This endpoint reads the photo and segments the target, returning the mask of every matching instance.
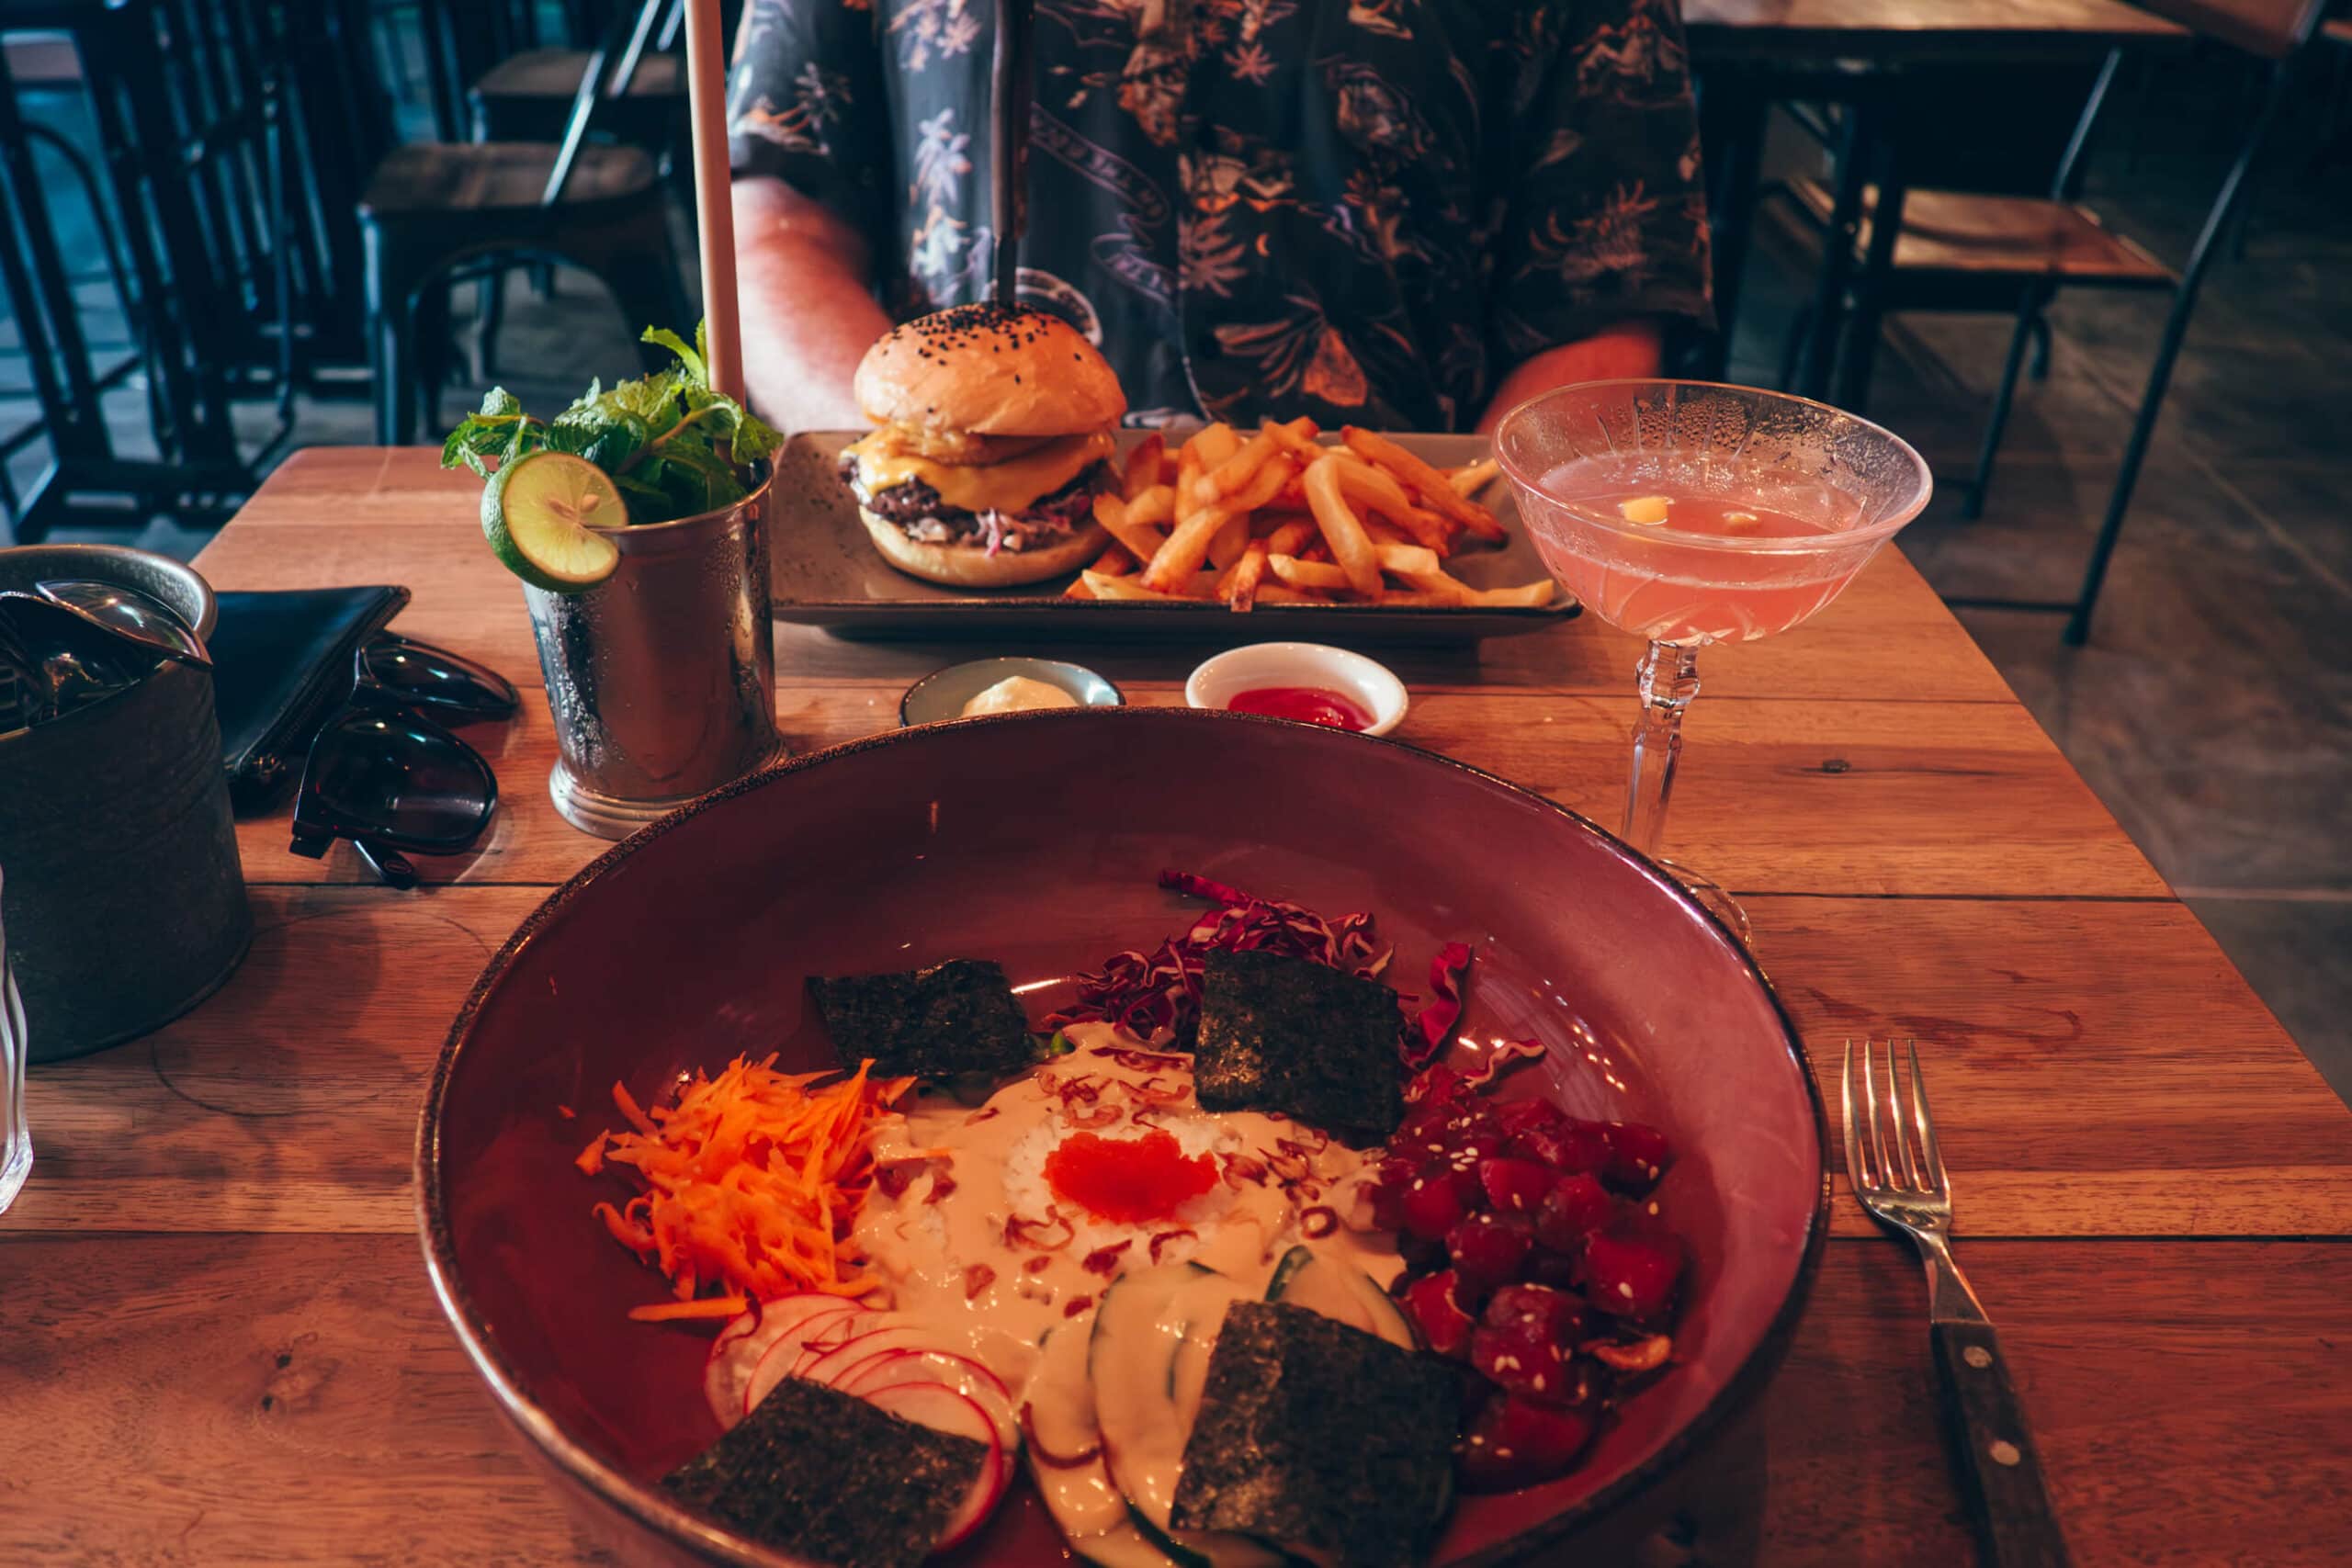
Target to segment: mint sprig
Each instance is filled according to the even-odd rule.
[[[670,350],[679,362],[668,369],[604,389],[599,381],[550,421],[535,418],[503,388],[492,389],[478,410],[449,433],[441,454],[444,468],[466,467],[486,480],[500,465],[546,448],[573,454],[596,465],[615,480],[635,525],[668,521],[733,504],[748,493],[745,479],[751,466],[771,456],[783,440],[777,432],[708,384],[707,333],[698,325],[694,346],[668,329],[648,327],[640,340]]]

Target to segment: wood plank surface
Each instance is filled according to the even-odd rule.
[[[133,1248],[100,1237],[19,1241],[8,1248],[10,1291],[0,1301],[0,1387],[13,1443],[0,1479],[0,1562],[21,1565],[243,1562],[413,1564],[424,1568],[614,1561],[573,1528],[481,1387],[434,1305],[409,1236],[228,1235],[154,1237]],[[2352,1401],[2342,1371],[2352,1247],[2327,1243],[1980,1242],[1962,1253],[1996,1316],[2077,1562],[2336,1564],[2352,1554]],[[1730,1486],[1746,1465],[1712,1460],[1688,1559],[1709,1563],[1960,1564],[1970,1549],[1939,1435],[1918,1270],[1892,1241],[1833,1242],[1794,1347],[1763,1400],[1758,1479]],[[2150,1313],[2117,1314],[2118,1300],[2162,1303]],[[91,1418],[97,1388],[112,1393],[103,1419]]]
[[[1906,563],[1890,550],[1800,634],[1706,656],[1669,833],[1671,850],[1746,893],[1759,957],[1808,1040],[1833,1112],[1840,1041],[1918,1037],[1957,1192],[1962,1254],[2006,1337],[2077,1562],[2324,1564],[2352,1560],[2352,1120]],[[475,856],[420,863],[435,883],[405,896],[359,880],[346,851],[322,863],[288,853],[284,807],[239,828],[259,928],[251,957],[219,996],[147,1040],[34,1071],[29,1100],[40,1157],[0,1232],[0,1564],[609,1562],[518,1453],[430,1299],[414,1235],[409,1168],[424,1077],[479,967],[548,890],[605,847],[560,824],[544,794],[552,747],[543,699],[531,690],[514,723],[469,731],[499,768],[504,796],[495,833]],[[1684,1562],[1957,1564],[1971,1550],[1939,1435],[1917,1266],[1863,1216],[1840,1184],[1826,1266],[1791,1356],[1757,1415],[1685,1473]],[[345,448],[297,453],[198,561],[221,589],[405,582],[417,597],[399,626],[533,682],[537,667],[518,590],[488,558],[473,523],[474,480],[437,473],[431,452]],[[1476,762],[1613,823],[1623,782],[1634,644],[1589,619],[1475,649],[1383,650],[1415,692],[1405,739]],[[799,750],[890,728],[905,683],[941,663],[1007,648],[854,644],[780,627],[779,721]],[[1059,649],[1121,680],[1136,702],[1173,703],[1201,648]],[[1959,0],[1942,12],[2055,14],[2100,0]],[[1801,19],[1841,0],[1706,0]]]
[[[2185,44],[2188,31],[2176,23],[2120,0],[1685,0],[1682,18],[1697,66],[1763,62],[1793,63],[1859,60],[1876,65],[1965,61],[2018,63],[2086,57],[2117,45],[2144,47]]]
[[[1967,1236],[2098,1235],[2119,1226],[2147,1235],[2298,1235],[2352,1233],[2352,1122],[2185,909],[2169,903],[1768,897],[1754,901],[1762,958],[1813,1050],[1825,1100],[1836,1111],[1839,1045],[1848,1037],[1917,1037],[1930,1066],[1942,1143],[1961,1193],[1960,1231]],[[258,889],[255,948],[219,998],[141,1043],[36,1070],[33,1105],[40,1160],[7,1224],[12,1234],[172,1231],[401,1232],[413,1224],[408,1179],[419,1097],[447,1026],[482,963],[541,897],[537,888],[458,886],[403,897],[378,887]],[[1838,1234],[1871,1234],[1860,1209],[1842,1200],[1832,1213]]]
[[[2021,708],[1986,705],[1780,703],[1722,699],[1693,707],[1668,831],[1670,852],[1736,890],[1924,895],[2075,893],[2094,897],[2168,897],[2166,886],[2128,839],[2106,829],[2110,818]],[[1396,739],[1466,761],[1549,795],[1613,829],[1622,812],[1634,699],[1440,693],[1419,700]],[[471,727],[464,734],[492,762],[502,800],[491,834],[468,856],[414,858],[421,874],[435,881],[558,883],[608,846],[563,822],[547,797],[555,741],[542,695],[534,689],[510,724]],[[781,689],[778,725],[796,753],[897,728],[898,686]],[[238,824],[246,877],[263,883],[373,880],[345,844],[322,863],[288,852],[289,803]],[[1157,682],[1129,690],[1131,701],[1181,705],[1177,689]]]

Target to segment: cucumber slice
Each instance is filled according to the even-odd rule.
[[[591,462],[571,454],[542,450],[502,465],[483,491],[480,519],[494,556],[509,570],[533,586],[559,593],[580,592],[611,577],[617,568],[618,547],[601,529],[627,525],[627,507],[611,478]]]
[[[1304,1307],[1363,1332],[1371,1333],[1408,1351],[1421,1348],[1413,1326],[1398,1306],[1361,1268],[1301,1244],[1291,1248],[1278,1263],[1265,1298]]]
[[[1109,1472],[1141,1532],[1159,1550],[1188,1568],[1279,1568],[1281,1554],[1238,1534],[1173,1530],[1170,1519],[1184,1448],[1198,1411],[1209,1353],[1227,1308],[1254,1294],[1228,1277],[1190,1263],[1129,1271],[1113,1282],[1098,1305],[1089,1346],[1089,1366]]]

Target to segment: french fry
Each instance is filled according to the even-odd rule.
[[[1216,573],[1188,573],[1179,581],[1172,592],[1160,592],[1148,587],[1136,576],[1111,576],[1087,570],[1082,572],[1079,581],[1085,583],[1099,600],[1208,600],[1214,598],[1218,580]]]
[[[1195,509],[1192,497],[1201,471],[1201,465],[1196,438],[1180,449],[1171,491],[1171,523],[1181,522]]]
[[[1465,497],[1474,497],[1498,476],[1499,465],[1495,458],[1488,457],[1453,469],[1448,473],[1449,483],[1457,494]]]
[[[1160,468],[1165,444],[1162,433],[1152,431],[1128,453],[1124,467],[1122,487],[1123,498],[1132,503],[1143,491],[1160,482]]]
[[[1102,600],[1165,600],[1173,596],[1156,592],[1145,586],[1136,577],[1114,577],[1088,570],[1080,573],[1078,582],[1089,590],[1091,597]]]
[[[1482,539],[1501,540],[1505,532],[1490,512],[1455,491],[1445,474],[1382,434],[1354,426],[1346,426],[1341,434],[1344,444],[1367,461],[1388,468],[1438,513],[1464,525]]]
[[[1126,517],[1130,523],[1148,525],[1163,525],[1172,522],[1174,514],[1175,491],[1171,484],[1157,484],[1148,487],[1126,502]]]
[[[1184,450],[1193,454],[1202,472],[1213,470],[1234,456],[1240,445],[1239,437],[1229,425],[1220,422],[1205,425],[1186,442]]]
[[[1275,581],[1261,581],[1256,591],[1256,602],[1260,604],[1329,604],[1328,596],[1313,591],[1301,590]]]
[[[1088,583],[1086,575],[1082,574],[1065,588],[1063,596],[1073,600],[1091,601],[1097,597]]]
[[[1424,572],[1399,572],[1399,577],[1408,586],[1404,592],[1413,596],[1408,599],[1394,594],[1391,601],[1428,604],[1468,604],[1476,602],[1476,591],[1441,570]]]
[[[1416,591],[1435,595],[1434,602],[1488,606],[1544,607],[1551,604],[1557,590],[1549,578],[1512,587],[1480,590],[1440,571],[1425,573],[1401,572],[1397,574]]]
[[[1335,564],[1307,561],[1289,555],[1269,552],[1268,562],[1270,569],[1278,581],[1292,587],[1327,592],[1349,592],[1352,586],[1345,571]]]
[[[1476,604],[1489,605],[1543,608],[1551,604],[1559,592],[1557,585],[1551,580],[1547,579],[1511,587],[1474,591]]]
[[[1136,560],[1127,548],[1114,539],[1114,543],[1107,547],[1088,570],[1114,576],[1125,575],[1136,570]]]
[[[1381,544],[1375,546],[1376,556],[1383,572],[1408,578],[1418,574],[1437,574],[1442,572],[1437,555],[1425,547],[1413,545]]]
[[[1212,535],[1208,549],[1208,560],[1222,572],[1237,564],[1246,552],[1250,542],[1250,516],[1248,513],[1218,507],[1226,513],[1224,524]]]
[[[1228,515],[1222,506],[1200,509],[1178,523],[1147,565],[1142,581],[1154,590],[1167,593],[1199,570],[1206,558],[1213,537],[1225,524]]]
[[[1453,554],[1453,541],[1460,525],[1426,508],[1417,506],[1409,509],[1406,515],[1395,520],[1419,542],[1444,557]]]
[[[1272,434],[1261,432],[1238,446],[1233,456],[1203,475],[1195,484],[1193,494],[1199,504],[1213,504],[1238,492],[1249,484],[1264,462],[1280,450]]]
[[[1295,556],[1299,550],[1317,536],[1317,529],[1312,517],[1288,520],[1278,525],[1268,534],[1265,541],[1269,554],[1278,553]]]
[[[1098,493],[1093,503],[1094,520],[1138,561],[1150,561],[1164,544],[1163,536],[1151,527],[1136,522],[1132,512],[1114,496]]]
[[[1340,458],[1339,476],[1340,493],[1353,506],[1363,508],[1399,522],[1412,508],[1411,500],[1396,478],[1385,470],[1354,459],[1351,453]]]
[[[1295,467],[1288,458],[1274,458],[1261,465],[1247,489],[1219,504],[1199,509],[1182,518],[1146,568],[1145,581],[1164,592],[1178,579],[1199,569],[1209,557],[1214,540],[1232,521],[1256,510],[1295,477]],[[1248,539],[1245,520],[1232,558],[1238,558]],[[1184,491],[1177,491],[1180,505]]]
[[[1303,417],[1285,425],[1268,421],[1261,423],[1261,434],[1270,437],[1286,452],[1304,468],[1333,450],[1320,445],[1315,438],[1319,433],[1311,420]]]
[[[1252,610],[1267,570],[1269,554],[1262,542],[1253,541],[1230,573],[1224,596],[1228,608],[1237,613],[1248,613]]]
[[[1264,506],[1296,479],[1298,470],[1290,458],[1279,457],[1267,460],[1249,485],[1223,503],[1227,509],[1237,513],[1251,513]]]
[[[1353,590],[1368,598],[1377,598],[1382,592],[1381,571],[1376,552],[1362,524],[1339,491],[1339,459],[1324,455],[1308,467],[1304,485],[1313,513],[1336,562],[1343,569]]]

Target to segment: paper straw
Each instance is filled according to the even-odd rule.
[[[712,389],[740,400],[746,397],[742,375],[727,123],[727,73],[719,0],[686,0],[685,25],[687,92],[690,105],[700,268],[707,344],[707,370]]]
[[[1030,0],[998,0],[992,68],[992,93],[995,119],[991,177],[991,219],[995,245],[991,296],[1000,305],[1016,304],[1019,239],[1025,223],[1025,182],[1026,147],[1032,88],[1029,41],[1031,9]]]

